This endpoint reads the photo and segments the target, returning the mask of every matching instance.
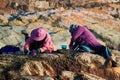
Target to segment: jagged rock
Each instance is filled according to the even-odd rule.
[[[75,73],[74,72],[66,71],[62,71],[62,75],[63,77],[67,77],[69,80],[73,80],[75,75]]]
[[[31,11],[35,11],[38,10],[36,11],[41,10],[52,9],[54,8],[63,7],[67,9],[77,7],[75,6],[79,6],[86,7],[87,5],[87,8],[97,7],[97,6],[105,4],[105,5],[109,3],[119,3],[120,1],[118,0],[103,0],[105,1],[101,0],[91,0],[93,1],[85,0],[80,0],[82,1],[74,0],[75,1],[71,0],[46,0],[48,1],[44,0],[17,0],[11,1],[7,0],[5,1],[1,1],[0,3],[5,3],[0,5],[2,6],[0,6],[2,10],[6,9],[6,7],[8,8],[24,11],[29,11],[27,10]],[[9,9],[8,12],[10,11]]]
[[[104,66],[105,59],[102,57],[98,55],[93,54],[84,52],[85,53],[76,52],[68,50],[68,46],[70,41],[70,35],[68,31],[70,25],[75,23],[76,24],[84,25],[91,30],[96,37],[99,41],[101,43],[109,47],[112,53],[113,53],[118,64],[120,64],[120,52],[117,50],[120,50],[120,27],[119,29],[120,23],[120,11],[119,0],[82,0],[78,2],[78,0],[41,0],[43,1],[37,0],[16,0],[8,2],[8,0],[1,0],[0,3],[0,48],[6,45],[16,45],[22,48],[23,50],[24,40],[24,35],[20,34],[22,30],[26,30],[30,35],[31,30],[38,27],[43,27],[49,32],[52,37],[56,52],[55,50],[54,54],[50,54],[46,53],[38,55],[34,57],[30,55],[24,55],[21,53],[17,54],[19,55],[14,55],[4,54],[0,55],[0,79],[5,80],[15,79],[20,80],[18,79],[39,80],[37,79],[42,80],[46,79],[57,80],[55,79],[62,80],[68,79],[89,80],[98,79],[102,80],[106,79],[107,80],[119,80],[120,76],[120,72],[119,67],[113,68],[111,68],[111,63],[110,63],[106,66],[105,64]],[[67,49],[65,50],[58,50],[56,49],[61,49],[61,45],[63,45],[63,44],[67,45]],[[24,12],[26,11],[34,11],[32,12]],[[14,4],[10,6],[11,3],[15,3]],[[46,11],[41,11],[41,10],[45,10]],[[21,11],[16,11],[19,10]]]
[[[87,78],[89,80],[96,80],[94,79],[99,80],[106,80],[102,78],[92,74],[86,73],[85,72],[84,77]]]
[[[113,78],[117,80],[119,79],[120,75],[119,67],[113,68],[109,67],[111,68],[103,67],[105,68],[100,68],[104,63],[104,58],[101,57],[101,56],[89,53],[85,53],[77,52],[77,53],[73,51],[65,50],[60,51],[56,51],[55,54],[41,54],[36,56],[26,55],[6,55],[0,55],[1,59],[0,60],[1,61],[0,66],[0,73],[4,73],[2,74],[0,74],[2,80],[3,79],[18,79],[22,78],[31,79],[42,79],[42,77],[47,76],[48,76],[52,79],[56,79],[60,80],[64,78],[71,80],[76,79],[90,79],[88,80],[99,79],[103,80],[105,79],[112,80]]]
[[[0,17],[1,23],[0,24],[6,25],[8,23],[8,19],[10,16],[10,14],[3,13],[5,14],[1,14]]]

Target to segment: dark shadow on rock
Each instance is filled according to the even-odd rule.
[[[5,24],[6,25],[0,24],[0,27],[9,27],[9,25]]]
[[[118,46],[118,50],[120,51],[120,43]]]
[[[83,74],[79,75],[81,74],[78,75],[78,73],[74,78],[73,80],[87,80],[87,78],[85,78]]]
[[[8,22],[10,22],[16,19],[17,20],[23,21],[22,20],[20,17],[20,14],[16,14],[18,15],[13,15],[13,16],[8,18]]]
[[[21,12],[17,12],[19,13],[15,15],[14,13],[11,17],[8,18],[8,22],[10,22],[16,19],[17,20],[23,21],[22,20],[20,17],[21,16],[26,16],[35,14],[37,12],[26,12],[28,13]]]
[[[25,31],[27,30],[22,30],[21,32],[24,36],[25,37],[25,41],[29,38],[29,34]]]
[[[52,36],[58,32],[50,32],[49,34]]]

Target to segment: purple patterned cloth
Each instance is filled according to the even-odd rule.
[[[74,30],[77,30],[73,33],[72,34],[71,41],[69,45],[70,48],[73,49],[78,45],[80,44],[85,45],[89,47],[94,50],[98,48],[98,47],[102,47],[103,45],[100,44],[95,37],[86,27],[82,26],[78,26],[74,28],[77,28]]]

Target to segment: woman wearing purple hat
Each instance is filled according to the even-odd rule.
[[[42,52],[46,52],[46,51],[51,53],[54,49],[53,43],[51,37],[45,30],[45,28],[44,30],[41,26],[40,28],[37,28],[33,30],[32,31],[29,38],[27,39],[25,45],[24,44],[24,49],[25,53],[29,53],[30,52],[34,55],[35,55]]]
[[[70,27],[69,32],[70,32],[72,37],[71,38],[70,45],[69,43],[69,48],[73,50],[77,50],[84,49],[85,51],[92,52],[96,53],[102,56],[106,59],[111,61],[112,63],[112,67],[116,67],[117,65],[115,61],[113,60],[112,55],[108,49],[108,48],[99,43],[95,37],[87,28],[83,26],[77,25],[72,24]]]

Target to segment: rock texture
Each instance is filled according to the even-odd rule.
[[[70,41],[70,34],[68,30],[70,25],[75,23],[76,24],[84,25],[85,26],[92,31],[100,43],[107,46],[113,54],[118,64],[120,64],[120,51],[119,53],[120,47],[120,0],[1,0],[0,3],[0,48],[4,47],[6,45],[12,45],[19,46],[23,51],[23,46],[25,42],[25,38],[21,31],[26,30],[29,35],[31,31],[31,30],[38,27],[42,27],[46,29],[48,31],[52,38],[54,43],[55,51],[54,54],[42,54],[32,57],[34,56],[28,55],[7,55],[9,54],[4,55],[4,54],[0,55],[0,79],[5,80],[11,80],[15,79],[30,80],[119,80],[120,78],[120,69],[119,67],[113,68],[110,67],[111,64],[107,66],[103,66],[104,62],[105,62],[104,58],[101,57],[97,55],[88,53],[80,53],[67,50],[63,51],[59,51],[57,52],[56,50],[61,49],[61,44],[66,44],[68,50],[68,46]]]
[[[4,80],[13,79],[28,79],[32,80],[33,79],[38,80],[36,79],[48,78],[51,80],[82,80],[94,80],[92,79],[101,80],[119,80],[120,78],[120,74],[119,67],[113,68],[112,69],[110,65],[108,66],[104,66],[104,62],[105,62],[104,58],[98,55],[93,54],[84,52],[83,53],[79,52],[77,52],[66,50],[61,50],[54,52],[54,54],[46,54],[46,53],[35,56],[29,55],[7,55],[9,54],[0,55],[1,59],[0,60],[0,75],[1,79],[6,79]],[[43,79],[45,80],[47,79]]]
[[[75,23],[75,24],[79,24],[87,26],[95,35],[101,43],[108,46],[112,49],[115,49],[120,50],[120,43],[119,39],[120,35],[119,33],[120,29],[119,30],[120,22],[120,9],[119,0],[94,0],[86,1],[82,0],[80,1],[74,0],[76,1],[68,0],[47,0],[49,1],[41,0],[22,0],[24,1],[18,0],[10,1],[12,0],[3,0],[4,4],[1,4],[0,9],[1,7],[0,23],[1,25],[0,26],[6,29],[8,27],[10,27],[11,31],[10,33],[16,35],[7,35],[6,33],[6,37],[2,36],[1,35],[0,42],[0,47],[10,44],[15,45],[23,46],[24,42],[24,38],[22,34],[21,35],[21,30],[22,30],[26,29],[29,34],[32,29],[33,29],[40,26],[46,28],[46,29],[51,35],[55,44],[55,49],[61,48],[60,45],[65,44],[69,44],[70,36],[69,32],[68,31],[69,25]],[[28,6],[28,10],[27,12],[23,10],[24,11],[17,9],[21,5],[26,5]],[[9,37],[9,39],[13,38],[15,42],[16,43],[10,42],[12,43],[8,43],[4,40],[8,40]],[[5,34],[5,31],[1,31],[3,30],[1,28],[0,32],[4,34]],[[29,9],[29,7],[34,10],[31,12]],[[44,10],[45,11],[40,11],[40,9]],[[12,13],[9,11],[13,11]],[[11,13],[10,15],[9,13],[7,12]],[[10,9],[8,10],[5,9]],[[17,30],[17,34],[16,32]],[[59,41],[59,45],[58,43]]]

